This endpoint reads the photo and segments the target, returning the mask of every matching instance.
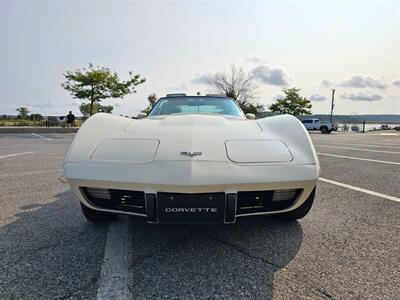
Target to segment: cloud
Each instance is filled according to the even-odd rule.
[[[286,97],[284,95],[280,94],[275,94],[277,95],[273,96],[273,100],[276,100],[283,99]]]
[[[210,73],[205,73],[207,74],[199,75],[195,75],[197,76],[193,79],[191,81],[192,84],[200,84],[207,85],[211,83],[214,77],[214,75]]]
[[[327,88],[332,87],[334,84],[334,82],[327,79],[322,80],[322,84],[321,82],[322,87]]]
[[[245,61],[256,64],[264,64],[266,63],[266,59],[263,58],[259,56],[249,56],[245,58]]]
[[[349,93],[345,92],[345,93],[341,95],[342,98],[354,101],[374,101],[381,100],[382,98],[382,96],[377,94],[372,94],[370,95],[362,93]]]
[[[370,88],[385,89],[387,86],[382,79],[376,79],[369,76],[357,75],[353,75],[350,79],[344,80],[339,83],[339,85],[343,87],[360,88]]]
[[[398,80],[395,80],[391,83],[395,86],[400,87],[400,79],[396,79]]]
[[[317,94],[312,94],[309,98],[309,100],[314,101],[324,101],[328,98],[324,96],[325,95]]]
[[[179,85],[172,85],[167,87],[168,90],[171,91],[178,91],[183,92],[187,90],[188,90],[188,88],[187,84],[183,83]]]
[[[255,67],[252,71],[256,79],[260,80],[262,83],[272,85],[282,86],[286,86],[290,84],[292,80],[288,74],[284,69],[277,67],[270,67],[266,65],[260,65],[256,67]]]
[[[357,88],[373,88],[382,90],[387,88],[387,84],[385,83],[383,79],[379,79],[368,76],[360,75],[354,75],[348,79],[343,80],[339,81],[333,81],[326,79],[325,78],[322,82],[322,86],[326,88],[329,87],[340,86],[338,87]]]

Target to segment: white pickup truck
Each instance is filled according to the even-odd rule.
[[[308,131],[312,131],[316,130],[321,131],[322,134],[329,134],[334,130],[335,130],[334,124],[330,123],[322,122],[321,123],[319,119],[303,119],[305,120],[300,120]]]

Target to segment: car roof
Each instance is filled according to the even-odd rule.
[[[183,98],[181,99],[188,98],[217,98],[228,99],[235,100],[232,98],[221,95],[212,94],[200,95],[195,95],[177,94],[167,94],[166,96],[162,97],[160,97],[160,99],[171,98]]]

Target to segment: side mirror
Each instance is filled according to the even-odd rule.
[[[137,115],[137,119],[142,119],[147,117],[147,113],[143,112],[142,112]]]
[[[255,114],[249,113],[247,113],[245,114],[247,119],[253,120],[257,119],[256,118]]]

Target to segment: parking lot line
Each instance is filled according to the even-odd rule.
[[[342,149],[351,150],[360,151],[373,152],[378,153],[395,154],[400,154],[400,152],[390,151],[377,150],[365,149],[349,147],[334,146],[328,145],[314,145],[317,147],[333,148],[338,149]]]
[[[366,161],[373,162],[388,164],[396,165],[400,165],[400,163],[399,162],[395,162],[380,160],[371,159],[356,157],[350,156],[338,155],[334,154],[317,152],[318,155],[328,156],[342,158],[349,159]]]
[[[130,238],[129,240],[128,225],[128,221],[127,217],[121,217],[116,221],[109,223],[104,255],[99,282],[99,286],[97,292],[97,299],[128,299],[128,274],[129,276],[128,267],[128,257]]]
[[[362,188],[343,183],[328,179],[319,177],[321,178],[319,178],[320,181],[335,185],[346,188],[364,193],[378,197],[393,201],[398,202],[400,203],[400,198],[384,194],[376,192]]]
[[[35,151],[28,151],[30,152],[25,152],[12,154],[0,156],[0,160],[1,159],[9,157],[12,157],[22,155],[35,153]]]
[[[379,144],[373,144],[355,143],[340,142],[330,141],[323,141],[324,143],[333,144],[343,145],[358,146],[362,146],[374,148],[387,148],[396,149],[400,149],[400,145],[398,146],[390,146],[386,145],[386,146]]]
[[[39,138],[43,139],[47,141],[51,141],[52,139],[51,138],[47,138],[41,135],[34,133],[31,134]]]

